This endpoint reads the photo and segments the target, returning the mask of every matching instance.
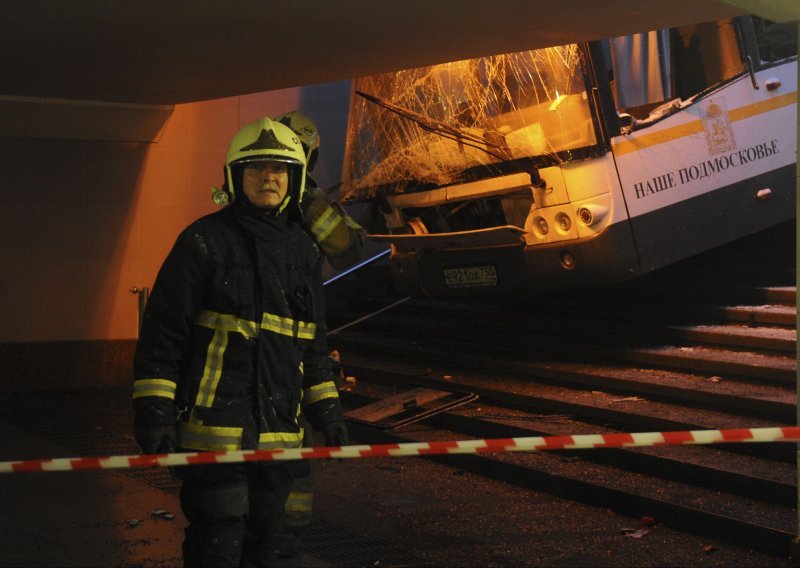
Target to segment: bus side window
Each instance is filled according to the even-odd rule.
[[[675,78],[677,95],[682,99],[686,99],[716,84],[731,78],[743,71],[743,60],[739,48],[733,19],[719,21],[680,27],[673,30],[675,49]]]
[[[651,110],[664,102],[674,98],[671,82],[671,59],[669,53],[669,34],[667,29],[612,38],[608,43],[609,58],[611,63],[608,68],[613,70],[612,92],[617,109],[630,114],[639,119],[645,119]]]
[[[777,23],[753,16],[753,22],[761,61],[769,63],[782,60],[793,56],[797,54],[797,26],[793,23],[789,24],[783,23]]]

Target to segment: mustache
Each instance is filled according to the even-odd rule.
[[[279,191],[280,189],[278,184],[274,182],[269,181],[265,181],[262,185],[260,189],[265,190]]]

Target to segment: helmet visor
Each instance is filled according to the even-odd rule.
[[[291,165],[302,166],[302,163],[297,159],[282,155],[273,155],[263,154],[261,155],[246,157],[239,159],[230,164],[232,167],[239,166],[244,166],[251,163],[258,162],[266,162],[271,161],[285,163]]]

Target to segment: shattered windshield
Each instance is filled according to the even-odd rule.
[[[377,188],[383,187],[394,193],[458,182],[468,169],[516,159],[548,155],[558,162],[560,152],[597,144],[583,77],[583,54],[576,44],[564,46],[466,60],[360,78],[355,81],[346,152],[343,194],[344,199],[367,199],[374,196]]]

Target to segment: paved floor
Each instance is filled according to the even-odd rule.
[[[659,526],[645,527],[636,519],[471,475],[458,469],[417,458],[376,458],[372,459],[316,462],[317,484],[315,520],[305,541],[306,551],[300,558],[280,561],[280,567],[373,566],[790,566],[788,559],[769,556]],[[0,475],[0,566],[97,566],[156,567],[181,565],[180,544],[185,523],[178,507],[175,484],[163,469],[93,472],[35,473]],[[128,393],[120,388],[101,391],[0,395],[0,460],[64,457],[115,452],[133,453]],[[641,538],[628,538],[622,529],[642,529]],[[159,509],[175,516],[171,521],[153,513]]]

